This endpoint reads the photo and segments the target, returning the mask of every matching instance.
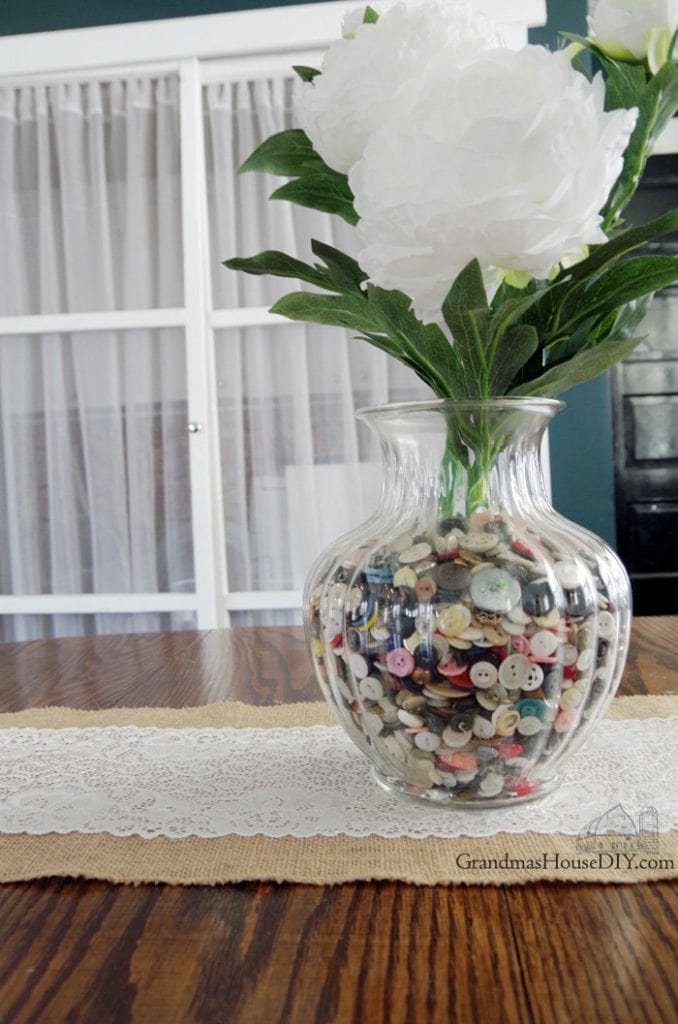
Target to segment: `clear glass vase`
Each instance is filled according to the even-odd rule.
[[[563,761],[579,747],[596,727],[618,685],[625,661],[630,627],[630,588],[627,574],[614,552],[600,539],[554,512],[545,488],[540,445],[549,420],[564,406],[555,400],[502,398],[485,401],[407,403],[364,409],[357,415],[379,434],[383,455],[383,489],[379,509],[365,524],[341,538],[317,560],[307,580],[305,598],[307,636],[321,689],[349,736],[370,759],[376,780],[389,791],[442,807],[485,808],[535,799],[555,789]]]

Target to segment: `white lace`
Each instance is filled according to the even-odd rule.
[[[423,837],[489,836],[498,832],[578,833],[592,820],[619,803],[634,817],[648,805],[657,809],[660,831],[678,828],[678,716],[645,720],[607,721],[598,726],[595,738],[566,766],[562,786],[544,801],[481,813],[420,808],[383,792],[371,778],[367,761],[338,727],[319,726],[279,729],[106,727],[57,729],[13,728],[0,730],[0,832],[40,834],[77,832],[150,837],[288,836]]]

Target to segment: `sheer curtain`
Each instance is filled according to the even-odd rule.
[[[193,590],[200,586],[193,565],[184,336],[179,328],[162,328],[0,336],[0,592],[7,594],[149,593]],[[173,76],[0,88],[0,316],[173,308],[183,306],[179,93],[178,78]],[[379,487],[377,446],[353,417],[357,406],[427,394],[411,372],[338,330],[277,323],[215,331],[229,591],[299,591],[309,564],[326,543],[371,512]],[[293,82],[286,78],[261,78],[205,85],[204,108],[213,306],[218,310],[265,306],[297,284],[235,274],[220,266],[225,257],[276,248],[310,259],[311,236],[350,251],[352,230],[335,219],[267,198],[278,181],[258,175],[237,175],[237,166],[267,135],[292,125]],[[124,613],[0,616],[0,638],[186,627],[195,622],[191,614]],[[294,622],[299,611],[237,612],[233,623]]]
[[[181,331],[170,329],[84,332],[0,337],[0,586],[3,594],[158,591],[193,588],[183,339]],[[150,308],[182,305],[178,83],[175,76],[155,79],[42,85],[0,90],[0,315],[43,314]],[[24,639],[47,634],[157,629],[172,623],[158,614],[4,616],[0,628],[4,639]]]
[[[216,339],[228,564],[231,589],[300,589],[312,560],[327,543],[366,517],[374,507],[380,487],[379,456],[376,443],[353,416],[360,405],[424,396],[428,391],[411,372],[365,343],[356,341],[338,329],[285,324],[219,331]],[[354,245],[353,230],[340,220],[267,198],[280,180],[256,174],[236,175],[237,167],[265,137],[294,125],[293,104],[297,83],[290,79],[261,78],[250,81],[209,84],[205,91],[208,186],[213,269],[212,284],[215,308],[268,305],[279,295],[300,287],[296,282],[235,274],[219,265],[229,255],[250,255],[267,248],[279,249],[313,262],[309,239],[315,238],[350,252]],[[241,614],[239,622],[291,621],[291,613]]]

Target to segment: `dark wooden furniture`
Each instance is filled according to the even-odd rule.
[[[212,1024],[413,1024],[420,1022],[630,1022],[674,1022],[677,999],[676,939],[677,887],[671,882],[624,885],[537,883],[523,887],[469,886],[421,888],[399,883],[364,883],[327,887],[243,883],[218,887],[116,886],[100,882],[53,879],[0,886],[0,1021],[4,1024],[83,1022],[99,1024],[201,1022]],[[318,699],[300,629],[238,629],[233,631],[49,640],[0,646],[0,711],[50,704],[87,707],[199,705],[228,698],[263,703]],[[637,619],[623,694],[678,691],[678,618]]]

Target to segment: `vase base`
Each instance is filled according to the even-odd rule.
[[[387,792],[416,805],[433,809],[456,810],[486,810],[494,808],[505,808],[542,799],[553,793],[559,787],[561,779],[557,776],[540,782],[537,788],[527,792],[505,793],[485,798],[467,797],[462,793],[455,793],[453,789],[448,790],[442,787],[424,789],[390,776],[384,775],[372,766],[372,775],[379,786]]]

